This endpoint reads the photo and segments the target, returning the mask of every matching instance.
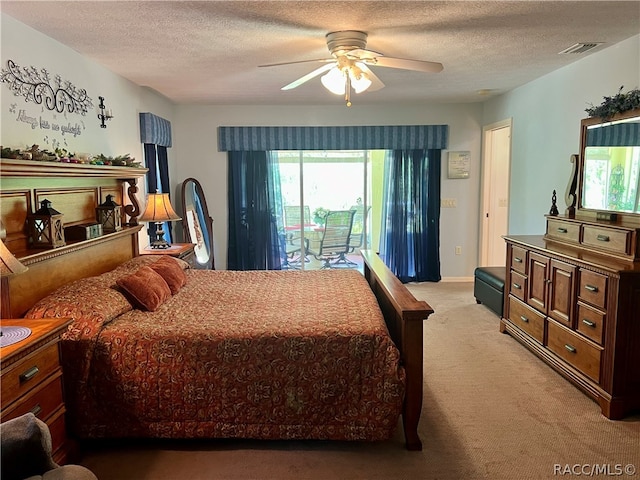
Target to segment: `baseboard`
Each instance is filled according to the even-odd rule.
[[[472,283],[474,281],[474,277],[443,277],[440,282],[468,282]]]

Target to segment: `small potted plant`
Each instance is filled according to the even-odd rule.
[[[317,207],[313,212],[313,220],[315,224],[322,226],[324,225],[326,216],[327,216],[328,210],[322,207]]]

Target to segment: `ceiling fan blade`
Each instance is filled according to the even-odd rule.
[[[285,86],[280,89],[283,90],[289,90],[297,87],[302,84],[323,73],[329,70],[335,66],[335,62],[333,63],[329,63],[309,73]]]
[[[367,58],[362,59],[362,61],[369,65],[418,71],[429,73],[437,73],[443,70],[443,64],[436,62],[413,60],[381,56],[379,56],[371,59]]]
[[[362,62],[357,62],[359,63],[358,67],[362,69],[362,71],[366,73],[368,78],[372,82],[367,91],[375,91],[380,89],[385,86],[383,82]]]
[[[269,67],[289,65],[293,64],[308,63],[320,63],[335,62],[334,58],[325,58],[321,59],[316,59],[297,61],[277,63],[271,64],[260,65],[257,67]]]

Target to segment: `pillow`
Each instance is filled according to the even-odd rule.
[[[175,258],[164,255],[156,262],[148,266],[160,275],[168,285],[171,291],[171,293],[175,295],[186,283],[187,279],[185,272],[177,262]]]
[[[147,266],[143,266],[134,273],[120,278],[115,283],[121,288],[133,299],[136,304],[149,311],[154,311],[171,296],[171,291],[166,281],[156,272]]]
[[[24,316],[26,318],[37,319],[51,317],[69,317],[74,319],[74,323],[69,327],[69,331],[76,330],[78,334],[90,335],[98,331],[102,326],[118,316],[132,310],[132,306],[122,293],[110,287],[110,284],[100,277],[90,277],[71,282],[57,289],[34,304]]]

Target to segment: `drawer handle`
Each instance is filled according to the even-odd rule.
[[[522,259],[518,257],[514,257],[514,262],[517,263],[522,263]]]
[[[513,287],[516,289],[521,289],[521,285],[516,283],[513,283]]]
[[[529,319],[528,318],[524,316],[520,316],[521,320],[525,323],[528,323],[529,321]]]
[[[608,242],[610,240],[610,236],[600,234],[596,237],[598,241]]]
[[[576,353],[577,351],[577,349],[571,345],[567,344],[565,344],[565,349],[571,353]]]
[[[589,327],[594,328],[596,327],[596,323],[587,319],[583,319],[582,322],[584,324],[588,326]]]
[[[568,233],[568,230],[567,229],[562,227],[558,227],[557,230],[560,233],[564,233],[562,234]]]
[[[27,382],[28,381],[34,377],[35,375],[39,373],[39,370],[37,366],[33,366],[19,376],[20,382],[21,383]]]
[[[32,413],[37,417],[41,412],[42,410],[40,404],[36,404],[30,411]]]
[[[585,289],[591,292],[598,292],[598,287],[591,285],[587,284],[586,286],[585,284]]]

